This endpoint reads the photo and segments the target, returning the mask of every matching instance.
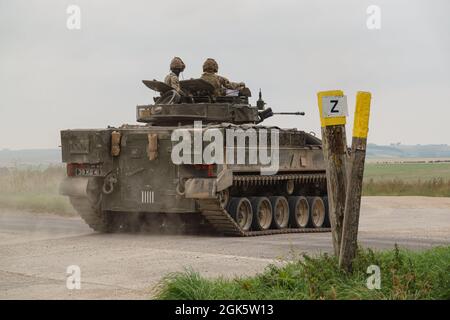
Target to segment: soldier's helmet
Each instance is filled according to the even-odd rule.
[[[184,71],[185,67],[185,65],[181,58],[177,57],[174,57],[171,61],[170,66],[170,70],[180,70],[181,72]]]
[[[209,72],[214,73],[218,72],[218,66],[217,62],[213,59],[211,58],[207,58],[203,65],[203,71],[205,72]]]

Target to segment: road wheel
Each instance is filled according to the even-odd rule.
[[[271,203],[269,199],[265,197],[251,197],[251,202],[254,214],[253,225],[253,229],[260,231],[269,229],[271,225],[272,221],[272,208]]]
[[[310,225],[315,228],[320,228],[324,226],[326,211],[325,203],[321,197],[308,197],[308,199],[310,207]]]
[[[230,200],[230,196],[229,189],[225,189],[218,193],[219,197],[220,204],[222,208],[226,208],[228,205]]]
[[[288,226],[289,220],[289,206],[288,202],[286,198],[281,196],[276,196],[274,197],[270,197],[271,205],[272,203],[273,221],[272,226],[276,229],[280,229],[285,228]]]
[[[250,202],[247,198],[232,198],[229,205],[229,211],[231,215],[236,222],[242,230],[247,231],[249,230],[252,224],[253,218],[253,213],[252,206]]]
[[[291,227],[296,228],[305,228],[308,226],[310,219],[310,211],[309,204],[307,198],[302,196],[296,197],[289,197],[290,218],[290,223]]]

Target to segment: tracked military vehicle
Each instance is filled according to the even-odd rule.
[[[67,165],[67,177],[60,186],[61,194],[68,196],[74,208],[92,229],[102,232],[112,232],[120,230],[198,230],[233,236],[252,236],[283,233],[329,231],[329,221],[325,169],[321,141],[312,134],[296,129],[282,129],[261,125],[265,119],[275,114],[271,108],[266,108],[260,92],[256,107],[249,104],[250,90],[245,88],[225,96],[214,96],[214,88],[207,82],[200,79],[181,80],[182,95],[178,93],[164,83],[155,80],[143,81],[146,86],[160,94],[152,104],[136,106],[137,125],[125,125],[103,129],[61,131],[62,159]],[[261,159],[255,159],[255,147],[249,144],[253,134],[260,143],[265,136],[268,148],[264,164]],[[213,140],[210,136],[215,136],[216,148],[210,155],[224,155],[224,161],[205,160],[202,156]],[[268,170],[268,159],[274,160],[276,155],[276,169]],[[179,152],[181,138],[186,138],[183,145],[188,151]],[[187,161],[173,161],[178,156]],[[235,135],[227,135],[230,129]]]

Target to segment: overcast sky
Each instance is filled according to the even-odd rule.
[[[162,1],[60,0],[0,0],[0,148],[56,148],[59,144],[59,130],[66,128],[97,128],[135,122],[135,105],[151,103],[154,93],[141,84],[142,79],[164,79],[172,56],[181,56],[187,66],[183,78],[200,77],[202,62],[208,57],[214,57],[219,63],[219,73],[235,81],[244,81],[252,90],[254,104],[258,88],[262,88],[264,99],[276,111],[306,111],[307,117],[276,117],[264,123],[310,131],[320,132],[316,96],[317,91],[340,88],[348,97],[350,115],[354,111],[355,95],[358,90],[371,91],[373,95],[369,142],[380,144],[399,142],[406,144],[450,144],[450,34],[450,1],[363,1],[294,1],[229,0],[225,1],[197,0]],[[81,8],[81,30],[70,30],[66,27],[68,6],[74,4]],[[381,10],[381,30],[369,30],[365,24],[369,16],[366,12],[369,5],[377,5]],[[351,133],[352,116],[346,130]]]

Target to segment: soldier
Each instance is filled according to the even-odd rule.
[[[179,82],[179,74],[184,71],[185,67],[185,65],[181,58],[177,57],[174,57],[171,62],[170,64],[170,68],[171,72],[166,76],[164,82],[175,90],[177,93],[182,94],[181,88]]]
[[[212,58],[208,58],[203,65],[203,73],[201,78],[211,84],[215,88],[214,94],[217,96],[221,96],[225,95],[225,89],[229,89],[238,90],[243,89],[246,85],[242,82],[238,83],[230,82],[227,78],[217,75],[218,69],[218,65],[216,61]]]

